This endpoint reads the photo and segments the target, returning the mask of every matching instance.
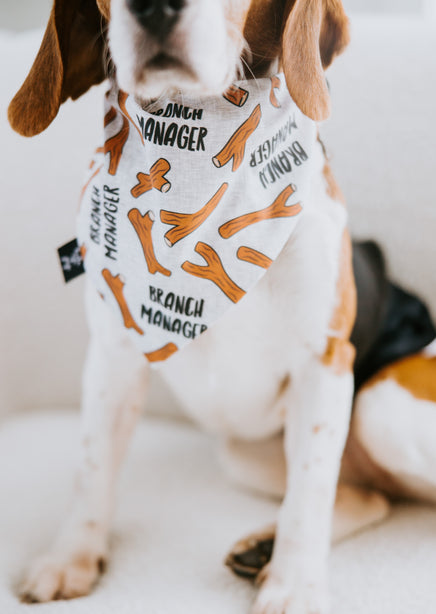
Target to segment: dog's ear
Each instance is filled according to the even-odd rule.
[[[326,119],[330,113],[330,99],[324,71],[331,63],[336,55],[342,52],[349,41],[349,23],[343,7],[341,0],[289,0],[287,17],[284,28],[282,43],[282,64],[288,88],[292,97],[303,113],[312,119],[318,121]]]
[[[104,32],[107,27],[99,7],[108,15],[109,2],[105,0],[98,0],[98,6],[95,0],[55,0],[40,49],[27,78],[9,106],[8,118],[13,129],[24,136],[33,136],[45,130],[57,115],[60,105],[70,97],[76,99],[87,91],[91,86],[104,80],[106,71],[104,62],[105,48]]]
[[[109,21],[110,17],[110,0],[95,0],[97,1],[97,5],[100,10],[101,13],[106,20],[107,21]]]

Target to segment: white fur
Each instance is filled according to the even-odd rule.
[[[245,46],[245,42],[235,24],[242,20],[249,7],[249,0],[188,0],[179,20],[163,45],[152,39],[144,29],[136,21],[127,8],[124,0],[112,0],[109,37],[112,57],[117,68],[117,80],[122,89],[142,99],[157,98],[168,88],[180,90],[191,95],[221,95],[236,77],[241,54]],[[161,50],[183,63],[184,69],[177,68],[163,72],[146,66]]]
[[[436,422],[436,403],[418,399],[393,380],[387,379],[365,389],[357,396],[353,425],[353,433],[375,464],[390,475],[399,485],[403,492],[415,498],[436,502],[436,449],[435,444]]]
[[[431,343],[423,350],[423,354],[428,357],[435,357],[436,355],[436,340]]]

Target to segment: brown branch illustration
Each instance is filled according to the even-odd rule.
[[[202,225],[215,209],[221,200],[228,187],[228,183],[224,183],[210,200],[200,210],[195,213],[189,214],[177,213],[165,210],[161,211],[160,215],[162,223],[175,226],[165,234],[165,242],[171,247],[179,241],[189,235]]]
[[[280,108],[281,106],[277,99],[275,92],[276,89],[280,89],[281,85],[281,81],[280,80],[277,76],[273,76],[272,78],[271,76],[271,84],[270,101],[272,105],[276,108]]]
[[[114,277],[108,269],[103,269],[102,275],[113,294],[120,308],[123,318],[125,327],[129,329],[132,328],[141,335],[144,334],[143,330],[135,323],[128,306],[124,294],[124,288],[125,284],[122,280],[120,274]]]
[[[149,210],[143,217],[138,209],[131,209],[128,214],[128,219],[132,224],[137,234],[142,246],[144,255],[148,269],[151,274],[160,273],[167,277],[171,276],[171,271],[163,267],[156,259],[152,238],[152,227],[154,223],[154,214]]]
[[[119,106],[124,116],[130,121],[137,131],[141,139],[143,146],[145,143],[142,133],[140,129],[134,121],[127,110],[126,103],[128,98],[128,94],[120,90],[119,92],[118,101]]]
[[[110,157],[110,162],[108,171],[111,176],[115,175],[117,171],[124,147],[128,139],[130,130],[128,119],[123,116],[123,124],[120,131],[105,142],[104,149],[105,154],[109,153]]]
[[[106,127],[116,118],[117,114],[117,113],[116,109],[112,106],[108,112],[106,114],[104,118],[104,127]]]
[[[235,172],[240,166],[244,158],[246,145],[247,141],[256,129],[258,127],[261,117],[261,109],[260,105],[257,105],[249,117],[235,132],[221,151],[212,159],[215,166],[219,168],[226,165],[233,158],[233,164],[232,171]]]
[[[167,359],[171,356],[178,351],[178,346],[173,343],[169,343],[161,348],[155,351],[145,354],[145,356],[148,360],[148,361],[153,363],[163,361]]]
[[[254,265],[267,269],[269,268],[273,261],[268,257],[264,254],[258,251],[251,248],[245,246],[241,246],[237,252],[237,257],[241,260]]]
[[[118,98],[119,105],[122,112],[122,117],[123,123],[120,131],[106,141],[103,150],[105,154],[110,153],[110,162],[108,171],[111,176],[115,175],[117,171],[124,147],[128,139],[130,131],[129,122],[130,121],[139,133],[143,144],[145,143],[140,130],[128,112],[126,106],[128,95],[120,90]],[[116,110],[112,107],[105,116],[104,121],[105,127],[115,119],[116,115]],[[98,152],[102,151],[101,147],[97,151]]]
[[[300,203],[288,206],[286,204],[289,198],[296,190],[295,186],[289,185],[284,189],[272,204],[264,209],[255,212],[240,216],[226,223],[219,228],[219,234],[225,239],[229,238],[235,234],[251,225],[265,220],[286,217],[292,217],[301,212],[302,208]]]
[[[249,95],[248,91],[242,88],[235,85],[231,85],[230,87],[223,95],[224,98],[236,106],[241,107],[245,104],[247,100]]]
[[[182,269],[188,273],[199,278],[209,280],[216,284],[221,290],[233,303],[237,303],[245,294],[245,291],[235,284],[226,272],[218,255],[212,247],[202,242],[198,242],[194,250],[207,262],[207,266],[198,265],[187,261],[182,264]]]
[[[138,184],[131,189],[131,193],[134,198],[138,198],[138,197],[154,188],[164,193],[168,192],[171,188],[171,183],[166,179],[165,175],[171,168],[169,162],[161,157],[151,168],[149,175],[141,172],[137,174]]]

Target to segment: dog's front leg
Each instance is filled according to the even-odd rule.
[[[349,355],[348,365],[343,371],[338,369],[338,364],[329,366],[320,359],[312,357],[298,379],[294,381],[289,393],[285,440],[287,469],[287,484],[286,495],[279,514],[276,538],[272,560],[264,574],[264,581],[255,605],[254,614],[325,614],[330,610],[327,586],[327,562],[331,538],[332,516],[341,457],[347,434],[353,395],[352,350],[345,342],[342,348],[338,348],[342,358]]]
[[[88,594],[101,573],[107,558],[109,533],[117,472],[144,401],[147,382],[147,362],[141,353],[137,350],[101,299],[93,290],[88,290],[88,310],[91,338],[84,375],[83,391],[81,456],[77,474],[73,504],[49,553],[41,557],[31,566],[22,590],[22,600],[33,602],[44,602],[61,598],[72,598]]]

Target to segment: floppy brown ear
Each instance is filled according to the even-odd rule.
[[[109,21],[110,17],[110,0],[95,0],[97,1],[97,5],[100,10],[101,13],[106,20]]]
[[[95,0],[55,0],[46,31],[38,54],[26,80],[10,104],[8,116],[12,128],[24,136],[33,136],[45,130],[56,116],[61,104],[70,97],[76,99],[88,90],[91,86],[100,82],[105,78],[105,67],[104,63],[105,43],[103,33],[105,24]]]
[[[343,51],[349,41],[349,22],[342,5],[341,0],[297,0],[288,4],[293,4],[285,24],[282,43],[282,64],[289,92],[296,103],[303,113],[312,119],[318,121],[326,119],[330,113],[330,98],[324,72],[336,56]]]

